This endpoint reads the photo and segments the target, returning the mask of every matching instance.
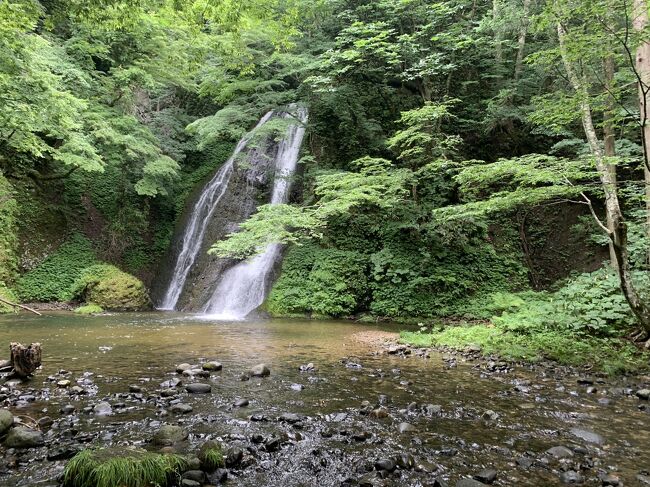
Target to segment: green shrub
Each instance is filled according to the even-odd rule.
[[[31,302],[68,301],[74,298],[73,286],[86,268],[98,262],[90,242],[80,234],[75,234],[36,267],[18,279],[16,287],[17,294],[21,301]]]
[[[90,315],[103,313],[104,311],[102,307],[93,303],[89,303],[82,306],[78,307],[73,311],[76,313],[86,315]]]
[[[116,267],[108,264],[98,264],[85,268],[72,287],[73,295],[84,300],[88,303],[93,303],[107,310],[119,310],[123,311],[144,309],[148,307],[150,303],[146,289],[143,283],[135,277],[122,271]]]
[[[272,290],[267,301],[267,308],[270,314],[279,315],[306,313],[329,316],[340,316],[353,313],[362,308],[368,284],[366,276],[367,260],[363,255],[357,252],[320,247],[313,244],[293,247],[288,251],[282,267],[282,273]]]
[[[588,336],[619,336],[636,323],[625,299],[620,290],[618,278],[614,272],[607,267],[594,272],[582,274],[566,282],[564,286],[554,293],[530,293],[523,296],[524,302],[517,311],[508,311],[499,317],[493,319],[494,323],[502,328],[526,334],[529,330],[552,330]],[[650,288],[650,278],[645,271],[634,272],[634,278],[642,293],[646,294]]]
[[[66,465],[63,476],[63,486],[69,487],[143,487],[164,486],[169,484],[170,479],[179,476],[181,472],[187,468],[187,461],[182,456],[147,452],[143,450],[131,450],[123,448],[112,449],[84,450],[73,457]]]

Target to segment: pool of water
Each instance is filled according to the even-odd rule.
[[[1,485],[53,485],[66,460],[44,460],[49,451],[70,446],[136,445],[152,448],[148,441],[160,423],[180,424],[188,429],[191,437],[179,449],[189,452],[211,437],[246,450],[247,464],[231,471],[230,486],[350,485],[369,478],[378,485],[431,485],[435,476],[454,482],[488,467],[498,471],[496,485],[559,486],[562,470],[577,470],[588,485],[601,485],[599,478],[608,473],[618,475],[626,485],[640,485],[637,476],[650,467],[650,414],[631,392],[646,383],[647,377],[612,379],[591,377],[597,390],[589,394],[576,375],[547,368],[514,368],[505,373],[491,373],[479,362],[433,353],[426,359],[414,356],[389,355],[365,338],[376,332],[397,329],[389,325],[380,327],[347,322],[291,320],[224,322],[175,313],[120,314],[91,317],[56,312],[42,317],[27,315],[0,316],[0,344],[41,342],[43,349],[43,366],[31,381],[4,392],[4,406],[27,421],[50,415],[56,426],[46,434],[46,447],[32,451],[4,452],[5,463],[0,470]],[[375,460],[409,454],[426,468],[399,470],[382,480],[371,476]],[[211,384],[211,394],[187,394],[181,386],[173,398],[160,398],[161,383],[174,378]],[[210,360],[221,361],[224,369],[206,378],[188,379],[174,372],[178,363],[198,364]],[[242,380],[242,374],[260,362],[272,369],[270,377]],[[559,444],[574,449],[575,456],[559,462],[544,452]],[[115,415],[99,418],[88,411],[101,400],[112,404]],[[282,437],[282,448],[268,452],[256,437]],[[179,415],[168,412],[174,400],[193,406],[190,414]],[[63,377],[85,389],[81,395],[55,385]],[[586,441],[570,431],[576,428],[597,434],[599,442]],[[286,413],[301,415],[297,424],[276,419]],[[363,414],[380,406],[387,412],[386,418]],[[399,433],[399,423],[412,424],[414,431]],[[248,407],[232,407],[237,399],[249,399]],[[314,363],[315,371],[300,372],[300,365]],[[60,411],[66,404],[76,407],[70,416]],[[142,393],[129,393],[129,385],[140,385]]]

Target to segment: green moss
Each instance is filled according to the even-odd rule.
[[[223,450],[220,444],[213,441],[208,441],[202,445],[201,449],[198,455],[199,461],[200,459],[202,469],[209,471],[213,471],[225,465],[224,461]]]
[[[86,268],[98,262],[89,240],[78,234],[74,234],[73,236],[36,267],[18,279],[16,287],[17,294],[22,301],[31,302],[69,301],[74,298],[75,294],[73,289],[75,282],[79,279]]]
[[[94,303],[89,303],[79,307],[74,310],[75,313],[87,315],[99,314],[104,312],[102,307]]]
[[[63,485],[67,487],[149,487],[168,485],[173,478],[179,476],[182,471],[187,468],[187,462],[182,456],[152,453],[141,450],[120,449],[84,450],[73,457],[65,467]]]
[[[83,299],[88,303],[93,303],[107,310],[120,310],[124,311],[145,309],[151,304],[144,284],[137,278],[111,265],[105,264],[98,264],[86,268],[72,286],[74,295]]]

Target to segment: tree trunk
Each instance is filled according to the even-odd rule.
[[[516,83],[519,79],[523,70],[523,62],[525,50],[527,31],[529,23],[529,12],[531,0],[524,0],[517,45],[517,54],[515,64],[514,79]]]
[[[641,299],[632,279],[627,246],[627,226],[622,214],[618,198],[616,180],[612,179],[612,173],[609,169],[605,157],[595,130],[585,82],[580,77],[569,59],[565,45],[566,32],[562,24],[558,22],[557,30],[561,56],[569,81],[581,100],[581,114],[583,127],[605,195],[605,204],[608,220],[611,220],[612,230],[605,226],[598,220],[599,225],[605,230],[613,244],[615,252],[621,289],[636,319],[646,332],[650,333],[650,309]]]
[[[603,130],[604,154],[606,159],[615,157],[616,153],[615,146],[615,142],[614,123],[613,119],[616,108],[616,101],[612,94],[615,69],[615,62],[613,56],[609,56],[604,59],[603,66],[605,86],[608,91],[605,109],[603,115]],[[617,258],[613,243],[610,241],[609,245],[610,263],[611,267],[618,272]],[[613,183],[617,184],[616,166],[614,164],[606,163],[606,167],[609,172],[609,176]],[[614,227],[610,213],[606,214],[606,223],[609,230],[613,233]]]
[[[648,92],[650,89],[650,42],[642,39],[636,50],[636,63],[635,68],[639,79],[638,86],[639,107],[642,139],[644,154],[644,173],[646,208],[646,231],[650,236],[650,171],[649,167],[650,161],[650,124],[648,119],[650,115],[648,103]],[[644,31],[648,24],[648,7],[645,0],[634,0],[633,21],[633,27],[635,31],[640,33]]]
[[[26,378],[32,375],[41,364],[41,347],[40,343],[33,343],[26,347],[19,343],[10,343],[10,364],[13,368],[14,374],[19,377]]]

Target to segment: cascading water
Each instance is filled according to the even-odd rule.
[[[277,244],[271,244],[261,253],[249,260],[240,262],[224,273],[213,295],[202,311],[216,318],[234,320],[243,319],[262,304],[265,298],[269,282],[269,277],[274,266],[281,254],[281,246]],[[303,108],[298,108],[295,114],[300,123],[294,123],[289,126],[287,134],[280,143],[275,160],[275,174],[272,195],[270,203],[275,204],[287,203],[291,182],[290,178],[295,172],[300,148],[305,131],[305,124],[307,120],[307,110]],[[295,116],[285,112],[283,118],[289,118]]]
[[[209,222],[220,200],[227,189],[234,167],[235,160],[247,145],[255,131],[267,122],[273,116],[273,111],[270,111],[259,121],[255,128],[240,140],[231,156],[205,187],[193,207],[183,234],[181,249],[176,260],[168,287],[161,301],[159,309],[164,310],[174,310],[185,286],[188,275],[202,247],[204,236]]]

